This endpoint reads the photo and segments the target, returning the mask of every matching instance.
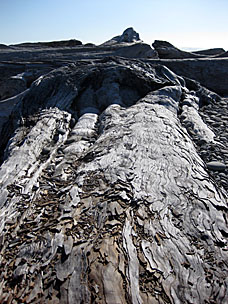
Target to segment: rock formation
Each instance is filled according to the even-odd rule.
[[[165,41],[155,40],[153,44],[152,45],[158,53],[160,59],[176,59],[193,58],[204,57],[204,56],[200,54],[192,53],[180,50],[174,46],[170,43]]]
[[[124,43],[128,43],[141,42],[141,40],[138,33],[131,27],[124,30],[124,32],[120,35],[116,36],[109,40],[104,43],[105,45],[109,44]]]
[[[161,64],[164,65],[170,69],[177,74],[185,77],[190,78],[200,83],[207,88],[223,96],[228,96],[228,87],[227,83],[228,71],[228,56],[223,58],[200,58],[192,59],[194,58],[188,59],[159,59],[157,60],[155,59],[150,62]]]
[[[177,74],[162,63],[166,61],[144,57],[130,59],[129,50],[141,44],[133,42],[121,42],[122,46],[97,46],[55,47],[51,50],[35,49],[26,52],[22,47],[16,47],[11,51],[0,53],[1,67],[5,72],[4,82],[16,75],[21,74],[26,84],[22,92],[0,101],[1,162],[0,173],[0,241],[1,245],[0,266],[0,303],[147,303],[228,303],[228,227],[227,223],[228,195],[228,133],[226,127],[228,116],[228,98],[217,94],[189,76]],[[227,59],[203,59],[206,66],[217,65]],[[26,56],[30,51],[34,55],[28,60]],[[128,55],[124,59],[124,49]],[[122,57],[116,56],[119,51]]]
[[[213,57],[211,58],[227,57],[227,52],[225,52],[225,50],[221,48],[217,48],[206,50],[197,51],[191,52],[184,51],[179,49],[167,41],[155,40],[153,44],[152,45],[157,52],[158,52],[159,58],[164,59],[179,59],[194,58],[198,58]]]
[[[225,52],[226,51],[222,48],[211,48],[213,49],[201,50],[197,51],[193,51],[193,53],[198,54],[209,56],[219,55]]]
[[[54,47],[52,48],[61,47],[73,47],[77,46],[82,45],[82,42],[78,40],[74,39],[70,39],[72,40],[54,41],[48,42],[44,42],[30,43],[32,42],[18,44],[16,45],[12,45],[12,47],[16,46],[17,47],[34,47],[32,48],[39,47]]]

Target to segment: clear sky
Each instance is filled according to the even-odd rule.
[[[180,48],[205,48],[222,47],[228,51],[228,0],[113,0],[4,0],[0,0],[0,43],[9,44],[24,42],[76,39],[80,40],[84,43],[91,42],[98,44],[102,43],[117,35],[121,34],[128,27],[133,27],[140,35],[141,39],[150,44],[155,40],[166,40]]]

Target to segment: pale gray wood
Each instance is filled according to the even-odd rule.
[[[13,111],[14,115],[8,123],[15,122],[6,137],[10,135],[10,140],[5,151],[5,161],[0,168],[1,184],[1,209],[0,302],[16,303],[171,303],[228,303],[227,280],[227,240],[228,230],[226,218],[228,197],[226,191],[218,186],[208,173],[206,165],[200,157],[188,129],[188,122],[193,123],[195,134],[210,141],[213,137],[198,113],[203,91],[210,101],[210,93],[201,87],[201,96],[197,90],[191,92],[185,85],[185,80],[162,66],[154,66],[135,60],[130,61],[111,57],[104,62],[67,66],[54,71],[35,82],[20,104]],[[16,123],[19,116],[22,120],[33,118],[34,125]],[[29,108],[32,97],[38,102]],[[193,108],[196,115],[193,119],[190,113]]]

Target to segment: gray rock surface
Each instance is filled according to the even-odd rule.
[[[127,46],[123,46],[116,50],[115,55],[118,56],[126,57],[131,58],[147,58],[151,59],[151,58],[155,59],[158,58],[158,54],[157,54],[156,50],[152,49],[148,44],[141,42],[139,43],[135,43]]]
[[[0,55],[11,61],[22,61],[14,75],[21,75],[28,79],[28,73],[34,63],[36,72],[24,92],[0,102],[1,121],[0,214],[0,303],[216,303],[228,303],[228,297],[228,245],[228,228],[226,218],[228,206],[228,135],[226,125],[228,114],[228,100],[205,88],[198,82],[173,71],[161,64],[164,60],[147,60],[108,56],[121,49],[117,46],[61,48],[28,50],[19,48]],[[34,56],[34,60],[24,66],[23,52]],[[122,52],[142,43],[125,43]],[[4,78],[10,77],[13,69],[7,68]],[[220,61],[214,60],[203,62],[208,65]],[[52,62],[45,61],[44,57],[56,59]],[[4,61],[3,65],[10,66],[9,62]],[[189,60],[193,64],[192,71],[196,60]]]
[[[197,81],[204,86],[210,90],[215,92],[223,96],[227,96],[228,94],[227,78],[228,68],[228,58],[208,58],[206,59],[199,58],[195,59],[164,59],[156,60],[156,59],[151,62],[158,63],[166,66],[174,72],[179,75],[193,79]]]

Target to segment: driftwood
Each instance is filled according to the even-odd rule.
[[[1,189],[0,197],[1,205],[0,216],[1,244],[0,303],[195,303],[228,303],[227,272],[228,265],[227,244],[228,229],[227,224],[227,191],[211,176],[205,163],[199,155],[204,145],[212,145],[216,151],[218,144],[216,132],[209,128],[201,113],[203,106],[216,104],[227,105],[220,97],[204,89],[189,90],[184,79],[162,66],[114,58],[107,58],[96,63],[76,63],[56,70],[37,80],[26,93],[19,97],[16,104],[2,130],[3,163],[0,169]],[[226,166],[221,174],[227,174]]]

